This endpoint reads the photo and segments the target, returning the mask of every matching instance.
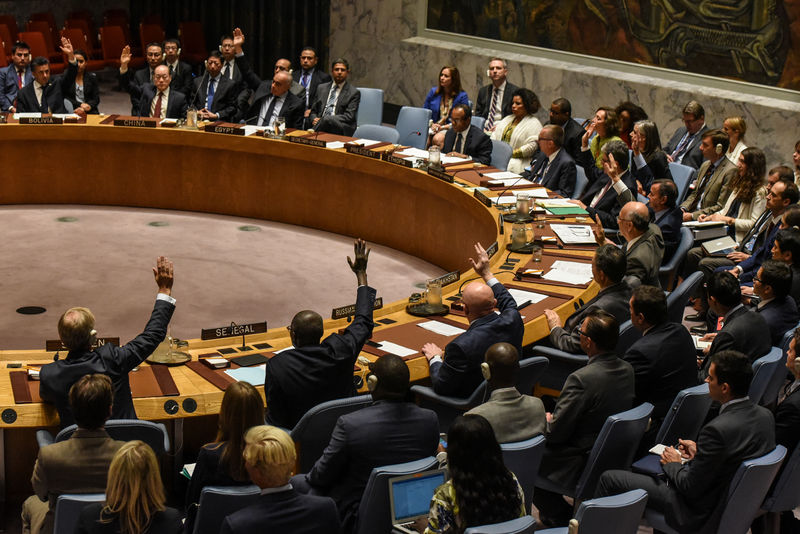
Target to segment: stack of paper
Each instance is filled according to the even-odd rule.
[[[596,241],[592,228],[588,225],[553,224],[551,224],[551,228],[553,231],[564,244],[594,244]]]
[[[378,343],[378,348],[388,353],[403,357],[411,356],[417,354],[419,351],[397,344],[387,341],[383,341]]]
[[[494,180],[516,179],[521,178],[521,175],[512,172],[506,171],[500,171],[498,172],[485,173],[484,177]]]
[[[453,156],[449,156],[442,154],[440,158],[441,164],[446,165],[446,164],[461,163],[467,163],[473,160],[468,155],[466,158],[462,158]]]
[[[374,140],[366,139],[357,139],[351,142],[351,143],[360,145],[364,147],[369,147],[383,142]]]
[[[243,128],[245,132],[245,136],[247,136],[254,135],[256,132],[263,131],[267,130],[269,128],[267,126],[245,125]]]
[[[593,279],[591,268],[591,264],[561,260],[558,260],[553,263],[550,271],[543,275],[544,279],[577,285],[585,285]]]
[[[344,148],[345,143],[341,141],[330,141],[326,143],[326,148],[333,149],[339,149]]]
[[[422,158],[426,159],[430,156],[426,150],[419,149],[412,147],[410,147],[395,153],[396,156],[401,157],[409,157]]]
[[[265,370],[266,364],[253,367],[242,367],[235,369],[230,369],[223,372],[238,382],[247,382],[254,386],[264,385],[265,381]]]
[[[432,332],[446,336],[455,336],[465,332],[465,329],[460,328],[437,321],[428,321],[426,322],[418,323],[418,326]]]
[[[547,298],[547,295],[540,294],[532,291],[522,290],[514,288],[507,288],[508,291],[515,300],[518,306],[528,301],[529,301],[533,304],[539,303]]]
[[[512,178],[499,178],[501,179],[493,178],[490,179],[490,185],[495,186],[499,186],[501,185],[506,187],[523,186],[531,186],[536,185],[529,180],[525,179],[521,177],[514,177]],[[488,178],[489,174],[485,174],[484,177]]]

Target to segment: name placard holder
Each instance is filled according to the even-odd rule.
[[[473,195],[478,200],[487,207],[490,208],[492,207],[492,200],[488,197],[481,191],[475,188]]]
[[[245,324],[238,324],[231,322],[229,326],[205,329],[201,329],[201,339],[204,340],[218,339],[237,336],[242,336],[242,349],[246,348],[246,344],[245,339],[247,335],[267,332],[267,321],[262,322]]]
[[[113,121],[113,126],[133,127],[156,128],[158,123],[159,119],[145,118],[118,118]]]
[[[241,126],[225,123],[217,122],[205,126],[204,131],[206,132],[231,135],[245,136],[245,130]]]
[[[428,167],[427,172],[428,174],[448,183],[454,183],[454,176],[449,174],[443,170],[430,167]]]
[[[347,317],[349,322],[351,317],[355,315],[356,309],[356,304],[352,304],[350,305],[331,309],[332,311],[331,318],[335,320],[340,319]],[[373,309],[381,309],[383,306],[383,301],[382,297],[377,297],[374,302]]]
[[[452,271],[441,276],[433,280],[439,282],[442,287],[460,280],[460,271]]]
[[[120,337],[103,337],[101,338],[96,338],[95,343],[93,343],[91,348],[94,349],[108,344],[116,346],[120,345]],[[67,350],[60,339],[55,340],[46,340],[46,346],[45,350],[48,352],[53,352]]]
[[[45,116],[40,117],[23,117],[19,118],[19,124],[28,125],[58,125],[63,124],[63,119],[59,117]]]
[[[498,252],[499,248],[498,242],[496,240],[486,251],[489,258],[491,258]]]
[[[326,141],[314,138],[305,137],[289,136],[288,140],[293,143],[303,144],[322,148],[326,147]]]
[[[374,159],[380,159],[380,153],[375,151],[370,150],[359,145],[347,144],[345,147],[347,153],[349,153],[367,157]]]
[[[384,152],[382,158],[385,161],[393,164],[398,165],[409,168],[413,168],[413,162],[409,160],[395,156],[388,152]]]

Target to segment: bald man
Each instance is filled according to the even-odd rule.
[[[335,333],[322,340],[324,331],[322,317],[314,311],[304,310],[295,315],[289,328],[293,346],[270,359],[266,365],[265,387],[267,406],[267,423],[290,430],[309,409],[323,402],[355,395],[353,369],[357,358],[366,340],[370,338],[374,325],[372,318],[376,291],[367,284],[367,267],[369,250],[363,240],[357,240],[354,244],[354,260],[347,258],[350,268],[356,275],[358,285],[355,316],[352,322],[341,334]]]
[[[629,202],[623,206],[618,217],[619,232],[627,240],[623,248],[627,259],[626,280],[631,286],[646,285],[661,287],[658,275],[664,252],[664,242],[660,229],[657,225],[650,223],[649,212],[646,205],[640,202]]]
[[[485,282],[473,282],[466,286],[462,295],[464,310],[470,325],[466,332],[457,337],[446,346],[444,351],[433,343],[427,343],[421,348],[428,361],[433,388],[437,394],[460,397],[468,397],[482,381],[480,365],[488,348],[497,342],[507,342],[514,346],[520,353],[523,334],[523,324],[514,299],[500,282],[492,276],[487,253],[479,243],[475,243],[477,261],[470,258],[473,267]],[[499,310],[499,314],[494,313],[495,306]]]

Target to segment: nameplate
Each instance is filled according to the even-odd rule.
[[[215,123],[204,126],[204,131],[207,132],[222,134],[244,136],[245,132],[244,128],[237,126]]]
[[[473,195],[478,200],[487,207],[491,208],[493,203],[491,199],[485,195],[481,190],[475,189]]]
[[[319,147],[326,147],[326,142],[322,140],[314,138],[302,137],[293,136],[289,136],[288,139],[290,142]]]
[[[101,338],[97,338],[90,348],[95,349],[108,344],[118,346],[120,345],[120,337],[103,337]],[[46,340],[46,352],[52,352],[67,350],[67,349],[63,344],[61,340]]]
[[[486,252],[489,258],[491,258],[497,253],[499,249],[498,243],[496,240],[487,250],[486,248]]]
[[[335,320],[355,315],[356,311],[356,304],[350,305],[332,309],[331,318]],[[381,309],[383,306],[383,302],[382,297],[377,297],[374,302],[373,309]]]
[[[202,329],[201,334],[201,340],[207,340],[255,334],[267,332],[267,321],[263,322],[237,325],[235,324],[216,328]]]
[[[63,123],[63,119],[58,117],[46,116],[40,117],[21,117],[19,120],[19,124],[40,125],[59,125]]]
[[[447,273],[433,280],[439,282],[440,286],[445,286],[452,283],[457,282],[460,278],[460,271],[452,271],[454,272]]]
[[[114,126],[133,127],[156,128],[158,123],[159,119],[140,118],[119,118],[114,120]]]
[[[409,168],[413,168],[413,161],[409,160],[395,156],[388,152],[384,152],[382,157],[384,161]]]
[[[451,175],[442,170],[429,167],[427,171],[428,174],[435,177],[448,183],[454,183],[454,176]]]
[[[380,153],[375,151],[370,150],[359,145],[345,145],[346,152],[349,153],[364,156],[375,159],[380,159]]]

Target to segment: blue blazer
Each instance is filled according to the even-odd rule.
[[[438,86],[434,86],[429,92],[424,101],[423,107],[432,110],[432,115],[431,117],[434,123],[438,122],[441,118],[440,113],[440,109],[442,94],[435,94]],[[454,97],[453,107],[458,104],[464,104],[469,105],[469,99],[467,93],[462,91]],[[448,116],[446,123],[450,124],[450,119]]]
[[[254,532],[290,532],[294,534],[337,534],[341,531],[335,503],[328,497],[301,494],[292,489],[284,491],[262,495],[258,502],[227,516],[222,525],[220,532],[226,534],[242,534]]]
[[[677,206],[674,208],[668,209],[656,219],[653,212],[654,223],[660,228],[664,242],[665,247],[662,264],[667,262],[671,259],[681,240],[682,212],[681,208]]]
[[[541,183],[545,187],[557,193],[566,198],[571,198],[576,184],[576,165],[574,160],[563,146],[551,164],[547,168]],[[543,152],[539,151],[538,156],[532,161],[530,179],[534,180],[538,175],[548,158]]]
[[[775,239],[780,228],[780,224],[776,224],[771,233],[767,235],[763,245],[754,251],[752,255],[738,264],[742,271],[739,277],[740,282],[744,285],[752,285],[753,278],[764,261],[771,258],[771,250],[774,244]]]
[[[755,310],[765,319],[770,331],[773,346],[779,347],[784,334],[797,326],[800,316],[794,299],[789,296],[784,296],[782,299],[776,298]]]
[[[0,110],[7,111],[13,105],[18,93],[18,75],[13,64],[1,69],[0,70]],[[32,69],[28,66],[24,75],[24,87],[33,82]]]

